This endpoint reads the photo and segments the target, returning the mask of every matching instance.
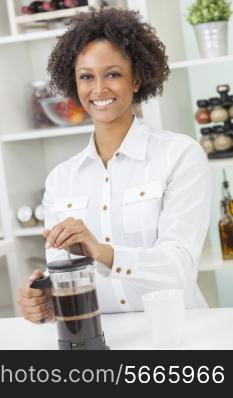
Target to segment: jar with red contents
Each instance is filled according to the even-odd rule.
[[[210,121],[210,112],[208,108],[209,104],[210,103],[206,100],[198,100],[197,103],[198,109],[195,115],[195,117],[196,121],[200,124],[208,124]]]
[[[35,128],[46,128],[54,126],[54,124],[47,116],[43,110],[39,100],[50,97],[50,95],[48,89],[47,82],[45,81],[34,81],[32,84],[31,102],[32,118],[33,124]]]

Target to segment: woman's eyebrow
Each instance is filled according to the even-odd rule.
[[[109,65],[111,66],[107,66],[102,69],[106,70],[116,67],[120,69],[124,69],[120,66],[118,65]],[[78,71],[85,70],[91,71],[95,68],[85,67],[81,67],[77,69]]]

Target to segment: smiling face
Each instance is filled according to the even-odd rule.
[[[77,89],[78,95],[81,103],[90,115],[94,123],[110,123],[122,118],[132,115],[132,105],[134,93],[139,90],[139,85],[133,75],[131,63],[129,59],[122,54],[122,52],[115,47],[108,41],[103,39],[89,43],[79,55],[76,60],[75,69]]]

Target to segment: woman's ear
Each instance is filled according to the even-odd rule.
[[[136,79],[134,82],[134,91],[135,93],[139,91],[141,83],[140,85],[140,83],[139,79]]]

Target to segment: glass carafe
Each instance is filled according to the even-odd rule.
[[[105,345],[104,336],[102,330],[98,301],[95,282],[95,276],[93,264],[93,259],[86,257],[75,259],[70,259],[51,262],[47,266],[50,275],[32,283],[31,287],[36,288],[45,289],[50,288],[52,300],[58,332],[58,344],[60,349],[65,350],[89,350],[94,349],[105,350],[109,348]]]

